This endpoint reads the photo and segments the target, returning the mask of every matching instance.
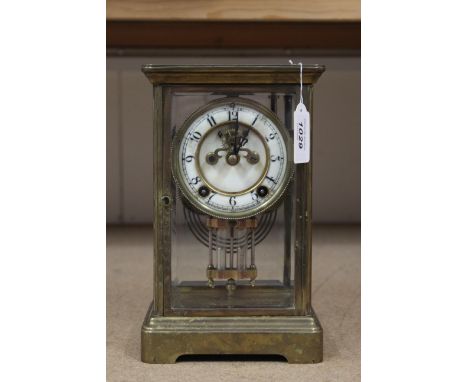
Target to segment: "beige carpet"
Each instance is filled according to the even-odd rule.
[[[238,358],[221,359],[217,358],[185,360],[174,365],[155,365],[145,364],[140,361],[140,328],[152,296],[152,232],[150,227],[108,228],[107,243],[107,380],[111,382],[118,381],[134,382],[141,381],[205,381],[269,381],[333,381],[348,382],[360,380],[360,228],[356,226],[316,226],[314,232],[313,257],[313,306],[322,324],[324,331],[324,363],[308,365],[292,365],[274,358]]]

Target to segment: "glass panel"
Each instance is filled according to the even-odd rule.
[[[174,206],[172,218],[171,279],[171,308],[175,310],[226,310],[224,314],[237,314],[239,310],[277,310],[294,308],[294,294],[295,183],[293,178],[280,200],[271,208],[252,217],[229,220],[217,218],[194,207],[192,202],[183,196],[175,181],[173,181]],[[295,102],[297,89],[289,87],[286,91],[273,94],[261,89],[250,89],[239,87],[227,89],[214,88],[213,92],[193,91],[176,87],[171,98],[171,121],[173,138],[187,119],[191,117],[199,108],[204,107],[211,102],[229,96],[234,96],[255,101],[274,112],[292,140],[292,106]],[[251,196],[255,198],[256,190]]]

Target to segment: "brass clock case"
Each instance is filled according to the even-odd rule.
[[[251,219],[232,221],[234,215],[224,219],[206,217],[210,212],[200,212],[199,204],[186,200],[178,179],[187,180],[177,175],[177,156],[182,131],[196,116],[192,115],[187,119],[179,112],[192,105],[204,105],[205,110],[217,104],[232,102],[252,104],[242,96],[259,100],[266,108],[254,103],[255,107],[276,123],[288,144],[281,151],[292,161],[292,147],[294,106],[303,94],[305,104],[312,115],[314,85],[325,68],[320,65],[302,65],[303,92],[299,86],[299,69],[290,65],[203,65],[189,66],[145,65],[142,70],[153,85],[154,110],[154,227],[153,298],[141,330],[141,360],[150,363],[174,363],[181,355],[202,354],[281,354],[291,363],[308,363],[321,362],[323,358],[323,330],[312,306],[312,162],[294,165],[294,179],[283,185],[276,206],[270,205],[268,212]],[[201,150],[206,159],[210,153],[211,143],[218,141],[210,137]],[[225,190],[232,191],[216,179],[216,171],[210,172],[208,179]],[[236,189],[253,184],[261,172],[259,167],[253,176]],[[206,105],[206,97],[220,99]],[[284,166],[279,173],[275,180],[285,176]],[[190,175],[196,173],[195,162],[190,167]],[[255,139],[252,149],[260,147],[260,142]],[[195,155],[196,147],[191,145],[190,155]],[[264,150],[254,149],[260,152],[262,167]],[[220,275],[232,280],[215,280]],[[277,123],[277,114],[285,124]],[[274,169],[272,160],[268,174]],[[203,123],[205,134],[209,126]],[[180,166],[184,174],[188,167]],[[194,232],[193,228],[201,228],[205,229]],[[270,143],[271,155],[275,151]]]
[[[279,203],[290,182],[294,172],[292,149],[292,144],[290,136],[280,120],[273,112],[257,102],[248,99],[237,97],[227,97],[212,101],[203,106],[190,115],[177,132],[172,142],[171,155],[172,171],[173,177],[184,199],[199,212],[207,214],[214,217],[225,219],[243,219],[251,217],[267,211],[271,209]],[[221,211],[200,203],[199,199],[191,191],[183,180],[183,176],[178,160],[180,146],[183,138],[186,132],[197,118],[215,108],[222,105],[228,105],[233,103],[239,106],[245,106],[253,109],[264,115],[272,121],[280,134],[285,144],[286,148],[287,160],[285,164],[285,174],[274,193],[262,203],[257,206],[245,211]],[[259,185],[263,181],[268,169],[270,159],[268,146],[263,142],[266,148],[267,158],[267,164],[259,180],[251,187],[235,194],[239,195],[250,191]],[[207,187],[220,194],[226,194],[226,193],[216,189],[205,180],[197,164],[198,173]],[[197,152],[195,156],[196,163],[199,163],[199,150],[197,147]],[[250,128],[257,134],[256,128]]]

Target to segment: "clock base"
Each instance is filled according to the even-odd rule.
[[[175,363],[178,357],[184,355],[252,354],[261,355],[282,355],[291,363],[317,363],[323,361],[323,332],[320,324],[314,312],[309,316],[276,316],[210,317],[177,317],[155,316],[152,303],[142,327],[141,350],[141,358],[143,362],[160,364]]]

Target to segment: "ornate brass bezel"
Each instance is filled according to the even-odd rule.
[[[269,210],[280,200],[293,176],[294,170],[293,165],[292,144],[290,136],[277,115],[258,102],[240,97],[224,97],[210,102],[195,111],[189,116],[178,130],[172,142],[171,150],[172,166],[172,172],[175,182],[184,198],[199,211],[208,215],[224,219],[239,219],[248,218]],[[178,159],[180,145],[184,135],[187,130],[197,118],[217,106],[231,103],[251,108],[264,115],[272,121],[278,129],[285,143],[287,156],[287,160],[285,164],[285,175],[282,181],[278,186],[276,191],[262,203],[246,211],[239,211],[233,212],[229,211],[223,212],[200,203],[198,199],[187,186],[182,179],[182,175]]]

